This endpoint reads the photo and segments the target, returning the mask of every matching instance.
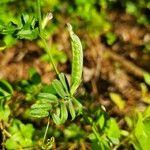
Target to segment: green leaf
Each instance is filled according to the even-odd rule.
[[[2,40],[0,40],[0,51],[2,51],[6,49],[6,45],[4,41]]]
[[[71,88],[70,92],[72,96],[76,91],[80,84],[82,79],[83,63],[83,54],[82,45],[80,40],[77,35],[75,35],[72,29],[72,26],[70,24],[66,24],[68,25],[68,30],[71,38],[72,54],[72,64],[71,79]]]
[[[137,143],[138,143],[137,145],[135,141],[135,145],[133,145],[139,147],[139,149],[141,148],[143,150],[149,150],[150,148],[149,142],[150,136],[150,131],[149,133],[150,127],[150,120],[143,120],[142,114],[140,113],[138,113],[138,120],[136,124],[135,130],[134,131],[135,139],[137,139]]]
[[[15,141],[13,137],[8,139],[7,139],[5,144],[7,149],[10,150],[14,150],[20,147],[19,146],[19,145],[17,141]]]
[[[45,110],[41,109],[31,109],[30,113],[32,117],[39,118],[47,117],[49,114],[49,112]]]
[[[108,45],[112,45],[116,40],[117,38],[115,34],[111,32],[107,32],[109,33],[106,33],[107,43]]]
[[[60,81],[56,79],[52,82],[52,85],[57,93],[61,98],[63,98],[67,95],[66,94]]]
[[[29,77],[31,81],[33,84],[37,84],[41,83],[41,77],[38,72],[37,72],[35,68],[30,68],[29,71]]]
[[[86,134],[83,129],[82,131],[82,127],[81,129],[77,124],[73,123],[69,125],[69,126],[65,128],[64,133],[66,138],[68,139],[72,138],[73,139],[80,139],[84,137],[85,137]]]
[[[28,124],[24,125],[22,122],[19,127],[20,127],[20,130],[23,136],[27,139],[31,139],[33,134],[35,130],[32,124]]]
[[[71,101],[69,101],[68,105],[68,109],[72,118],[73,121],[75,117],[76,116],[74,107]]]
[[[1,88],[7,92],[11,94],[13,93],[13,89],[11,85],[5,80],[0,80],[0,88]]]
[[[23,26],[29,21],[29,15],[26,13],[22,13],[21,17],[21,21]]]
[[[145,109],[144,114],[144,119],[150,118],[150,106],[149,106]]]
[[[43,85],[42,90],[41,88],[41,93],[49,93],[54,95],[58,94],[57,93],[52,85],[52,84],[48,85]]]
[[[4,39],[5,45],[7,48],[11,47],[16,44],[17,40],[14,36],[13,38],[13,35],[7,34],[9,35],[5,35],[3,41]]]
[[[125,105],[125,102],[119,94],[111,92],[110,94],[109,94],[111,99],[119,108],[120,109],[124,109]]]
[[[81,103],[76,99],[73,97],[72,96],[72,101],[75,105],[76,111],[79,113],[77,114],[81,114],[83,109],[83,107]]]
[[[110,139],[113,144],[119,144],[120,134],[121,133],[117,123],[114,118],[111,118],[108,122],[108,128],[106,130],[107,135],[109,139]]]
[[[101,141],[94,140],[92,143],[92,150],[110,150],[111,149],[108,143],[105,139],[101,139]]]
[[[32,137],[34,132],[34,129],[32,124],[26,124],[26,125],[21,122],[20,120],[14,119],[11,123],[10,128],[9,126],[8,131],[11,135],[11,137],[9,138],[7,138],[6,143],[6,148],[9,149],[18,149],[22,148],[21,149],[29,147],[32,147],[33,145]]]
[[[69,86],[66,76],[62,73],[61,72],[58,76],[60,81],[62,84],[64,88],[66,93],[69,93]]]
[[[13,33],[19,30],[18,25],[12,22],[9,22],[8,25],[3,27],[0,31],[1,34],[8,35],[6,34],[10,35],[13,35]]]
[[[38,28],[32,30],[30,29],[23,29],[19,31],[18,32],[16,35],[18,39],[23,39],[32,40],[37,38],[39,33],[38,32]]]
[[[0,108],[0,122],[2,120],[7,122],[9,118],[10,113],[11,113],[10,109],[8,105],[5,105],[3,109]]]
[[[10,99],[11,95],[12,94],[10,94],[4,90],[0,87],[0,100],[3,99],[7,100]]]
[[[48,100],[50,102],[57,102],[58,100],[58,98],[54,95],[50,93],[40,93],[37,95],[38,99]]]
[[[144,73],[144,77],[145,83],[147,83],[150,87],[150,73],[146,72]]]
[[[62,123],[61,118],[57,115],[53,113],[52,116],[52,118],[54,122],[56,125],[60,125]]]
[[[61,110],[60,108],[61,114],[61,122],[63,123],[67,120],[68,116],[68,113],[67,108],[65,102],[62,102],[60,105]]]
[[[31,107],[32,111],[34,109],[38,109],[47,110],[47,111],[51,109],[52,108],[51,104],[45,103],[47,104],[43,103],[39,103],[39,105],[37,102],[35,105],[34,103]]]
[[[105,124],[106,123],[104,114],[102,113],[99,118],[97,122],[99,125],[102,130]]]

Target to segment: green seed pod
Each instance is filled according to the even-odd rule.
[[[71,39],[72,53],[72,64],[71,79],[71,88],[70,92],[72,96],[74,94],[76,90],[79,86],[81,82],[82,75],[83,65],[83,52],[81,42],[77,35],[73,32],[72,27],[70,24],[66,24],[68,25],[68,30],[70,34]]]

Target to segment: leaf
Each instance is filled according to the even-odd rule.
[[[7,34],[9,35],[5,35],[3,40],[5,43],[5,47],[9,48],[10,47],[11,47],[16,44],[17,40],[14,36],[13,38],[13,35],[11,35]]]
[[[142,101],[148,104],[150,104],[150,95],[148,91],[148,87],[145,85],[147,84],[141,83],[141,89],[142,97]]]
[[[111,92],[110,94],[109,94],[111,99],[119,108],[120,109],[124,109],[125,105],[125,102],[119,94]]]
[[[0,80],[0,88],[1,88],[7,92],[12,94],[13,93],[13,89],[11,85],[5,80]]]
[[[52,82],[52,85],[57,93],[61,98],[63,98],[67,95],[66,94],[60,81],[56,79]]]
[[[38,99],[47,100],[50,102],[57,102],[58,100],[58,98],[54,95],[50,93],[40,93],[37,95]]]
[[[0,107],[0,121],[2,121],[2,120],[7,122],[9,118],[9,116],[11,113],[10,109],[8,105],[5,105],[4,108],[1,109]]]
[[[33,116],[31,117],[40,118],[47,117],[49,114],[49,112],[45,110],[41,109],[31,109],[30,114]]]
[[[76,106],[75,105],[76,111],[79,113],[77,114],[81,114],[83,109],[83,107],[81,103],[76,99],[75,99],[73,96],[72,101]]]
[[[19,147],[19,145],[17,141],[16,142],[12,136],[11,138],[7,139],[5,144],[7,149],[9,150],[14,149],[20,148]]]
[[[120,135],[121,133],[117,123],[114,118],[111,118],[108,122],[108,128],[106,130],[107,135],[109,139],[110,139],[113,144],[119,144]]]
[[[0,51],[2,51],[6,49],[6,45],[4,41],[0,40]]]
[[[34,109],[40,109],[48,111],[49,110],[52,108],[51,104],[46,104],[48,103],[44,104],[46,103],[39,103],[41,104],[36,103],[38,104],[33,104],[31,107],[32,111]]]
[[[8,131],[11,135],[11,137],[8,137],[5,144],[6,144],[6,148],[9,149],[18,149],[22,148],[21,149],[29,147],[32,147],[33,145],[32,137],[35,130],[34,129],[33,125],[31,124],[23,124],[20,120],[14,119],[11,123],[11,124],[8,129]]]
[[[41,77],[38,72],[37,72],[35,68],[30,68],[29,71],[29,77],[31,81],[33,84],[37,84],[41,83]]]
[[[30,29],[22,29],[19,31],[18,32],[16,35],[18,39],[23,39],[32,40],[37,38],[39,33],[38,32],[38,28],[36,28],[32,30]]]
[[[149,106],[145,109],[144,114],[144,119],[150,118],[150,106]]]
[[[12,96],[11,95],[3,89],[0,87],[0,100],[3,99],[7,100],[8,99]]]
[[[58,115],[54,114],[52,114],[52,118],[54,122],[56,125],[60,125],[62,123],[61,120]]]
[[[77,35],[75,35],[72,29],[72,26],[70,24],[66,24],[68,25],[68,30],[71,38],[72,54],[72,64],[71,79],[71,88],[70,92],[72,96],[76,91],[80,84],[82,79],[83,63],[83,54],[82,45],[80,40]]]
[[[63,123],[67,120],[68,116],[68,113],[67,108],[65,102],[62,102],[60,105],[61,110],[60,108],[61,114],[61,122]]]
[[[113,43],[115,42],[117,38],[115,34],[111,32],[107,32],[109,33],[106,33],[107,43],[109,45],[115,44]]]
[[[150,136],[149,128],[150,124],[150,121],[146,123],[149,123],[147,124],[143,122],[143,118],[141,113],[138,113],[138,120],[136,124],[135,130],[134,131],[135,139],[137,139],[138,144],[139,142],[139,147],[136,143],[135,145],[140,148],[144,150],[149,150],[150,148],[149,142]]]
[[[7,26],[2,26],[4,27],[0,30],[0,34],[8,35],[6,34],[11,35],[12,35],[19,30],[19,29],[18,25],[13,22],[9,22]]]
[[[150,73],[146,72],[144,73],[144,77],[145,83],[147,83],[150,87]]]
[[[22,13],[21,17],[21,21],[23,26],[29,21],[29,15],[26,13]]]
[[[72,139],[70,138],[75,139],[79,139],[84,138],[86,133],[85,133],[83,129],[78,126],[77,124],[73,123],[71,124],[67,127],[64,129],[64,133],[66,138],[68,139]]]
[[[73,121],[75,117],[76,116],[74,107],[71,101],[69,101],[68,104],[68,109],[72,118]]]
[[[41,88],[41,93],[50,93],[54,95],[58,94],[57,93],[52,85],[52,84],[48,85],[43,85],[42,90]]]
[[[105,123],[106,123],[104,114],[102,113],[99,117],[97,122],[99,125],[102,130],[105,125]]]
[[[91,144],[92,150],[110,150],[111,149],[108,143],[105,139],[102,138],[101,141],[97,141],[97,140],[92,141],[92,146]]]
[[[67,94],[68,92],[69,94],[69,86],[66,76],[62,73],[61,72],[58,76],[60,81],[62,84]]]

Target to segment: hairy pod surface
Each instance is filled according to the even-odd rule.
[[[73,32],[72,27],[70,24],[66,24],[68,25],[68,29],[71,39],[72,55],[72,64],[71,79],[71,87],[70,92],[72,96],[74,94],[76,90],[79,86],[81,82],[82,75],[83,65],[83,54],[82,45],[80,40],[78,36]]]

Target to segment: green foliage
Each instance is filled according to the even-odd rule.
[[[149,86],[150,84],[150,73],[146,72],[145,71],[144,76],[145,84],[146,82]]]
[[[107,44],[110,45],[114,44],[114,43],[117,39],[116,35],[114,33],[110,32],[109,32],[105,34],[107,35],[106,36]]]
[[[33,68],[30,68],[29,71],[29,80],[23,80],[16,82],[15,87],[16,90],[25,94],[25,99],[28,101],[32,101],[37,93],[39,93],[40,90],[42,86],[41,81],[41,77],[37,71]]]
[[[61,124],[65,122],[68,118],[68,113],[70,113],[72,120],[75,118],[76,114],[76,112],[79,113],[81,112],[82,106],[74,97],[70,95],[69,91],[68,82],[64,74],[62,73],[58,75],[58,79],[53,80],[49,87],[46,88],[46,91],[42,90],[44,91],[42,92],[37,95],[37,99],[38,99],[35,104],[32,105],[31,109],[31,113],[33,117],[39,117],[37,118],[47,117],[48,115],[52,117],[53,121],[57,124]]]
[[[136,150],[148,150],[150,147],[149,142],[150,134],[149,130],[150,126],[150,107],[148,107],[144,112],[143,114],[139,112],[137,113],[136,117],[133,122],[133,131],[130,136],[130,141],[133,145],[135,149]]]
[[[68,24],[68,28],[71,39],[72,56],[71,81],[66,78],[65,74],[58,71],[55,63],[65,63],[67,60],[66,53],[58,51],[57,44],[52,45],[50,49],[46,41],[58,28],[62,19],[71,21],[75,28],[81,33],[82,33],[83,28],[87,35],[94,35],[98,36],[102,33],[105,33],[106,43],[111,46],[115,43],[117,39],[116,35],[112,32],[110,30],[112,26],[110,21],[108,19],[108,14],[115,5],[119,3],[122,10],[136,17],[138,23],[145,25],[149,24],[147,10],[149,13],[150,7],[150,2],[145,0],[138,0],[135,2],[127,0],[122,1],[114,0],[88,0],[90,1],[82,0],[65,1],[55,0],[52,1],[44,0],[37,4],[42,7],[43,17],[41,15],[41,11],[38,12],[34,1],[1,0],[0,3],[1,8],[0,11],[0,37],[0,51],[6,50],[4,49],[15,44],[19,40],[38,40],[41,48],[45,49],[46,53],[40,58],[42,60],[50,62],[56,72],[57,76],[50,84],[46,85],[43,84],[39,73],[33,68],[29,68],[29,80],[24,80],[14,83],[14,89],[6,80],[0,80],[0,126],[3,136],[3,144],[8,149],[21,149],[28,148],[34,149],[34,144],[40,149],[48,150],[52,148],[54,143],[54,137],[62,139],[63,143],[73,141],[79,143],[83,140],[87,141],[91,140],[91,146],[93,150],[106,150],[124,148],[128,149],[131,144],[135,150],[145,150],[150,149],[149,145],[150,131],[150,106],[143,113],[139,112],[133,117],[124,117],[129,129],[121,130],[115,118],[112,118],[108,116],[107,112],[100,108],[96,111],[95,107],[92,113],[86,112],[82,105],[76,97],[77,90],[82,81],[83,61],[83,54],[81,42],[72,29],[72,25]],[[20,112],[19,106],[25,104],[25,111],[30,113],[27,117],[23,118],[33,122],[37,125],[41,123],[39,118],[48,118],[48,124],[45,132],[36,130],[36,134],[32,124],[24,124],[19,120],[13,118],[15,113],[19,119],[21,110]],[[125,103],[121,96],[115,93],[110,93],[110,98],[120,109],[124,109]],[[141,85],[142,93],[142,98],[145,103],[150,104],[149,100],[150,98],[147,86],[143,84]],[[69,118],[72,121],[76,121],[76,124],[72,123],[67,127],[63,126],[54,128],[53,123],[49,129],[49,120],[54,122],[57,125],[64,124],[66,121],[69,125]],[[12,101],[11,99],[15,90],[24,95],[23,100],[18,102],[19,97]],[[144,73],[144,79],[146,84],[150,85],[150,77],[149,73]],[[12,104],[18,109],[19,115],[11,110],[9,104]],[[50,25],[49,21],[52,17],[52,13],[47,13],[50,9],[54,15],[54,20]],[[145,43],[145,50],[149,51],[149,43]],[[15,4],[20,10],[13,9]],[[40,138],[44,136],[43,140]],[[28,108],[31,106],[30,111]],[[44,124],[46,119],[43,120]],[[84,129],[88,127],[86,131]]]
[[[144,10],[148,9],[146,10],[150,9],[150,2],[145,0],[137,0],[137,2],[133,2],[133,1],[126,0],[125,4],[127,13],[128,13],[135,16],[137,18],[137,22],[141,24],[147,25],[149,24],[149,20],[147,15],[146,13],[142,13],[145,11]]]
[[[21,122],[20,120],[14,119],[11,125],[8,129],[8,131],[11,136],[7,139],[5,144],[7,149],[9,150],[14,149],[26,148],[31,147],[33,146],[33,142],[32,138],[34,131],[33,125],[31,124],[26,124],[26,125]]]
[[[111,92],[110,94],[109,94],[112,101],[117,105],[119,109],[124,109],[125,106],[125,102],[119,94]]]
[[[58,75],[58,79],[54,79],[51,84],[50,86],[53,90],[51,91],[55,93],[53,93],[49,90],[50,92],[41,93],[37,96],[38,100],[37,100],[36,104],[32,105],[31,110],[31,115],[34,117],[40,118],[44,117],[51,116],[54,122],[59,125],[60,124],[64,123],[68,118],[68,112],[70,113],[72,120],[76,117],[76,112],[79,113],[81,112],[82,106],[75,98],[74,96],[73,96],[80,84],[82,75],[83,65],[83,57],[82,46],[80,40],[77,35],[73,34],[72,28],[70,24],[68,24],[68,28],[71,38],[72,42],[72,46],[73,58],[72,63],[71,82],[71,87],[69,87],[69,84],[66,77],[63,73],[59,73]],[[36,80],[34,71],[30,70],[30,77]],[[43,98],[47,100],[45,102]]]
[[[107,150],[111,149],[116,145],[118,145],[120,140],[121,134],[121,130],[120,130],[118,125],[115,119],[113,118],[109,118],[106,113],[106,112],[101,109],[99,109],[96,113],[96,119],[88,118],[92,126],[92,131],[93,131],[89,136],[89,137],[92,142],[92,149],[97,150],[95,149]]]
[[[64,133],[66,138],[73,139],[79,139],[84,137],[85,135],[85,131],[83,130],[75,124],[73,123],[71,124],[70,125],[70,126],[66,128],[65,127]]]
[[[34,17],[32,17],[27,14],[22,14],[21,19],[21,23],[19,24],[13,22],[9,22],[8,25],[3,25],[0,29],[0,34],[3,35],[11,35],[16,38],[19,39],[25,39],[32,40],[37,38],[39,33],[38,34],[38,29],[37,25],[38,23],[36,18]]]
[[[59,46],[57,45],[55,45],[53,44],[50,49],[52,57],[53,57],[54,61],[54,62],[57,66],[58,62],[59,64],[62,63],[62,64],[66,63],[67,59],[67,57],[63,50],[59,50],[57,47]],[[40,59],[43,61],[49,62],[49,58],[48,54],[43,54]],[[41,43],[40,41],[39,43],[40,47],[44,48],[44,47]]]
[[[7,103],[11,98],[13,93],[13,89],[11,85],[5,80],[0,80],[0,121],[7,121],[10,114],[10,109]]]

